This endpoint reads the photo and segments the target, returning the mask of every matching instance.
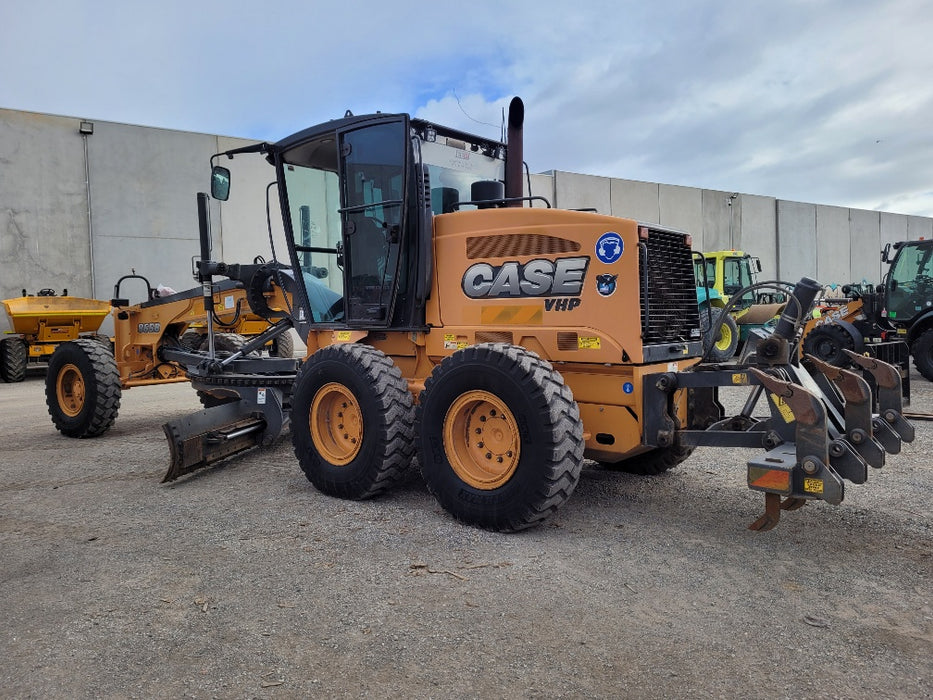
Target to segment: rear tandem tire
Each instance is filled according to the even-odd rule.
[[[579,409],[568,386],[551,365],[525,348],[504,344],[482,344],[459,350],[441,362],[426,381],[418,407],[418,447],[422,474],[430,491],[446,511],[462,522],[498,531],[516,531],[537,525],[557,511],[573,492],[579,480],[583,461],[584,439]]]
[[[46,380],[46,401],[53,424],[64,435],[77,438],[94,437],[107,431],[115,420],[119,410],[121,395],[120,377],[113,355],[102,343],[88,339],[79,339],[58,345],[50,360]]]
[[[933,327],[923,332],[912,344],[910,350],[916,368],[921,375],[929,381],[933,381]]]
[[[11,383],[24,381],[26,373],[28,357],[28,348],[26,342],[17,337],[0,340],[0,377],[3,381]]]
[[[601,466],[607,469],[638,475],[649,476],[658,475],[675,467],[688,458],[693,452],[693,447],[671,446],[662,448],[657,448],[649,452],[643,453],[617,463],[600,462]]]
[[[388,356],[371,346],[347,343],[324,347],[313,354],[303,363],[296,377],[291,402],[291,434],[295,454],[307,478],[323,493],[340,498],[359,500],[379,495],[403,479],[409,472],[414,452],[414,417],[413,398],[399,369]]]
[[[269,352],[269,356],[283,358],[291,358],[294,354],[294,341],[291,330],[287,330],[271,341],[271,347]]]

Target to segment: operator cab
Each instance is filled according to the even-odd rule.
[[[895,244],[897,250],[884,281],[887,317],[893,322],[900,324],[908,323],[918,316],[933,310],[933,241],[912,241]]]
[[[302,271],[297,286],[311,317],[300,321],[302,335],[318,324],[367,327],[420,328],[424,326],[424,302],[430,290],[432,267],[432,216],[475,207],[484,183],[492,184],[500,200],[505,172],[505,145],[411,119],[406,115],[376,114],[335,120],[294,134],[267,148],[268,158],[276,167],[280,201],[294,269]]]

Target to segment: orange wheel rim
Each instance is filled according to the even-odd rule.
[[[464,393],[456,399],[446,413],[443,426],[444,447],[449,462],[460,479],[472,487],[483,490],[492,490],[500,487],[509,481],[517,468],[520,456],[520,437],[516,420],[504,402],[494,395],[486,391],[476,390]]]
[[[84,408],[86,397],[86,387],[82,373],[74,364],[67,364],[58,372],[56,383],[56,393],[59,407],[65,415],[73,418],[78,416]]]
[[[313,443],[322,457],[332,464],[342,466],[350,463],[358,454],[362,446],[363,434],[363,420],[359,404],[352,392],[340,383],[329,383],[319,389],[315,394],[310,408],[309,421],[311,435]]]

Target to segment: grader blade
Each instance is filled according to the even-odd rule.
[[[266,427],[266,421],[261,417],[244,413],[239,400],[205,409],[176,421],[167,422],[162,426],[170,446],[171,463],[161,483],[173,481],[181,476],[257,446]]]

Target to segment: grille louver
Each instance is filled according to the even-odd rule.
[[[696,298],[696,286],[691,249],[686,243],[684,234],[649,228],[647,240],[640,241],[641,307],[642,337],[644,345],[675,343],[685,343],[698,340],[699,316]]]

